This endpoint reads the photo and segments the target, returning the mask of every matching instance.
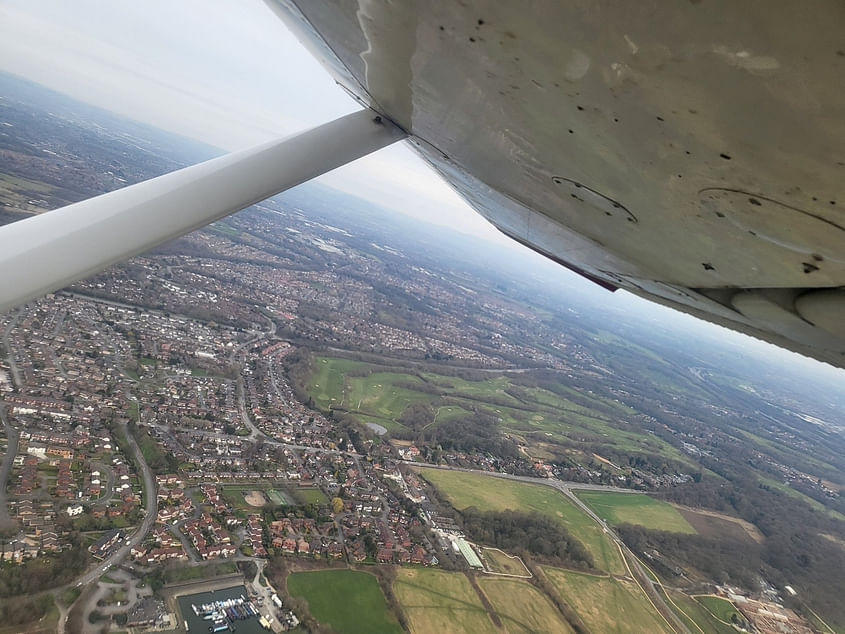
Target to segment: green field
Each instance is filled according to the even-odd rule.
[[[742,616],[731,601],[719,597],[706,595],[698,595],[693,598],[701,604],[712,614],[722,621],[730,624],[733,614],[742,619]]]
[[[382,592],[375,577],[367,573],[350,570],[321,570],[315,571],[291,573],[287,580],[288,591],[291,595],[306,598],[312,616],[321,623],[328,624],[337,631],[346,634],[367,634],[374,633],[400,634],[402,630],[394,616],[388,609]]]
[[[244,494],[253,490],[266,491],[266,485],[259,485],[253,484],[251,485],[225,485],[221,487],[221,495],[226,502],[235,510],[241,510],[249,512],[258,512],[260,507],[253,506],[245,501]]]
[[[294,497],[302,504],[314,504],[319,505],[327,503],[328,499],[324,493],[319,488],[300,488],[295,490]]]
[[[530,573],[520,558],[516,556],[512,556],[498,549],[492,548],[483,548],[483,552],[484,558],[490,571],[501,574],[506,574],[519,576],[530,577]]]
[[[423,381],[417,377],[409,374],[388,372],[376,372],[364,377],[354,377],[347,374],[366,368],[367,364],[343,359],[318,357],[315,360],[315,370],[309,385],[309,391],[318,406],[324,409],[337,408],[346,409],[362,422],[376,422],[389,430],[401,425],[396,421],[408,404],[418,401],[432,402],[437,396],[396,385],[397,381],[423,385]]]
[[[478,584],[498,615],[505,630],[510,633],[520,633],[529,634],[537,632],[552,632],[564,634],[573,631],[571,627],[548,598],[527,582],[513,579],[486,577],[478,578]]]
[[[269,489],[265,491],[265,494],[271,503],[278,505],[284,505],[289,504],[283,492],[279,491],[275,489]]]
[[[626,523],[638,525],[651,529],[690,534],[696,534],[695,530],[679,512],[670,504],[650,497],[644,494],[622,493],[595,491],[577,491],[576,495],[582,500],[600,517],[612,525]]]
[[[474,505],[479,511],[499,511],[510,510],[535,511],[559,520],[575,538],[582,542],[593,556],[596,567],[614,574],[625,574],[626,570],[617,547],[596,523],[558,491],[546,485],[525,483],[473,473],[437,469],[423,468],[418,471],[441,492],[456,509],[463,509]]]
[[[472,633],[486,633],[495,629],[479,597],[464,574],[422,568],[401,568],[392,588],[409,622],[412,634],[427,634],[432,632],[453,633],[463,632]]]
[[[672,601],[668,604],[694,634],[701,632],[709,634],[735,634],[737,630],[715,618],[710,612],[699,603],[687,595],[670,589],[669,594]]]
[[[601,577],[550,567],[544,567],[543,571],[564,600],[577,614],[592,632],[627,634],[639,634],[644,632],[672,634],[673,630],[651,604],[648,598],[639,586],[633,582],[611,577]]]
[[[185,566],[166,570],[164,574],[166,583],[181,583],[187,581],[203,579],[208,579],[214,577],[239,572],[236,563],[231,561],[199,566]]]
[[[624,420],[635,412],[618,401],[558,384],[554,391],[545,388],[519,386],[506,374],[486,377],[482,380],[470,380],[427,372],[395,372],[377,365],[331,357],[314,357],[314,368],[307,391],[320,409],[343,409],[362,423],[372,422],[382,425],[390,431],[402,428],[399,417],[409,404],[420,401],[430,403],[437,413],[433,425],[477,411],[499,419],[502,430],[516,435],[527,443],[529,453],[543,455],[543,445],[559,443],[577,446],[581,437],[592,438],[601,437],[603,443],[620,450],[652,454],[693,466],[687,456],[658,437],[632,429]],[[593,458],[585,454],[585,463]],[[356,376],[368,371],[370,376]]]

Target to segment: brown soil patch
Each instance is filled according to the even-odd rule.
[[[736,541],[751,541],[762,544],[764,537],[757,527],[747,521],[714,511],[701,509],[696,509],[675,505],[684,518],[688,521],[701,536],[725,539],[732,539]]]
[[[256,490],[252,490],[244,492],[244,498],[247,504],[256,507],[261,507],[267,505],[267,500],[262,491]]]

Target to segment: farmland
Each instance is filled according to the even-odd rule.
[[[602,577],[550,567],[544,567],[543,571],[560,594],[584,622],[591,631],[624,634],[637,634],[643,632],[662,632],[669,634],[672,630],[652,605],[640,587],[633,582],[612,577]]]
[[[690,534],[696,534],[695,530],[678,510],[668,503],[660,501],[643,494],[633,494],[597,491],[579,491],[575,494],[590,507],[599,516],[610,524],[615,525],[626,523],[638,525],[651,529]]]
[[[367,573],[350,570],[323,570],[291,573],[287,581],[288,590],[292,595],[302,597],[308,602],[310,613],[321,623],[329,624],[335,630],[344,634],[400,634],[402,630],[393,614],[388,610],[384,597],[375,577]]]
[[[393,586],[394,593],[410,623],[410,629],[413,634],[424,634],[430,632],[488,632],[493,629],[493,625],[479,597],[464,574],[421,568],[404,568],[399,571],[398,577]]]
[[[625,574],[625,568],[617,548],[597,524],[558,491],[551,487],[508,480],[472,473],[424,468],[419,471],[458,510],[473,506],[482,511],[493,511],[516,510],[529,512],[534,511],[559,520],[575,538],[582,542],[594,558],[595,566],[612,574]]]
[[[549,599],[527,582],[513,579],[484,577],[478,579],[478,584],[498,615],[506,631],[512,633],[553,632],[565,633],[573,631]]]

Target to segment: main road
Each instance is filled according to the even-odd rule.
[[[95,568],[76,579],[76,585],[84,585],[96,580],[109,568],[123,561],[133,547],[141,543],[154,524],[157,513],[157,500],[155,478],[146,462],[140,449],[125,423],[120,424],[127,439],[130,450],[134,456],[136,464],[141,472],[144,482],[144,498],[145,512],[144,517],[140,525],[130,537],[125,541],[123,545],[104,560]]]
[[[118,549],[92,569],[90,569],[65,586],[52,590],[57,595],[67,588],[74,586],[80,587],[96,581],[112,567],[121,563],[127,556],[132,548],[141,543],[153,526],[157,515],[157,496],[155,479],[126,423],[119,423],[129,445],[128,449],[133,455],[144,482],[144,495],[145,513],[142,521],[135,531]],[[68,614],[71,606],[67,608],[61,607],[57,630],[57,634],[64,634]]]

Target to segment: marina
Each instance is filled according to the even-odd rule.
[[[265,617],[259,613],[259,606],[253,603],[243,585],[178,597],[180,617],[184,630],[193,634],[237,632],[239,634],[257,634],[267,632]]]

